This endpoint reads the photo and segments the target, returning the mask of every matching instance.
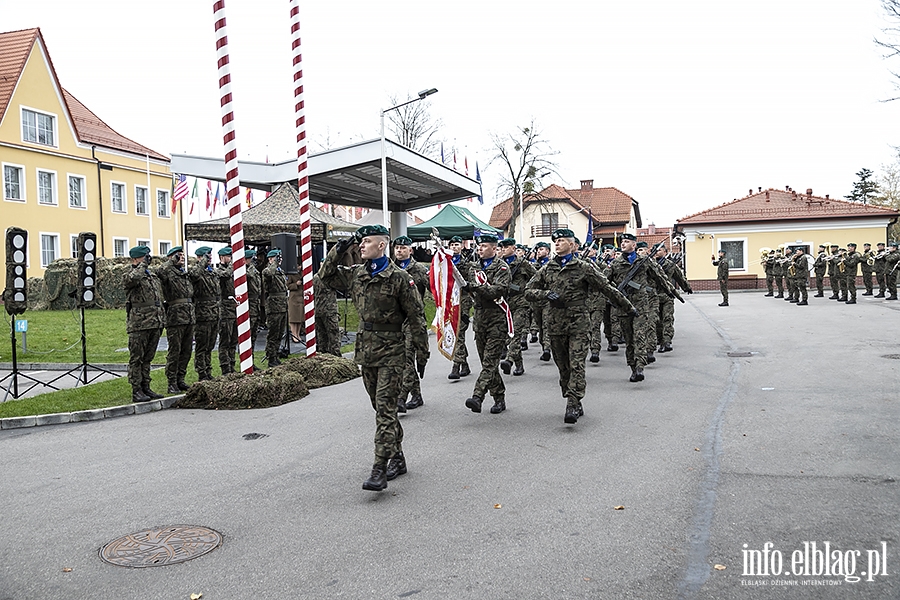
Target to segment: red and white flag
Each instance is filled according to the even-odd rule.
[[[438,350],[448,359],[452,361],[456,342],[460,313],[460,296],[461,292],[460,283],[456,279],[452,261],[452,253],[443,248],[438,248],[433,257],[429,275],[431,292],[435,300],[436,308],[435,318],[432,326],[436,333]]]

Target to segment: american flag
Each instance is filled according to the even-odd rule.
[[[176,210],[177,203],[187,198],[189,191],[185,174],[179,174],[174,189],[172,196],[172,212]]]

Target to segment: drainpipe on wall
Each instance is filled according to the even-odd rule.
[[[97,166],[99,206],[100,236],[100,243],[101,247],[100,256],[105,257],[105,237],[103,219],[103,206],[102,183],[100,161],[96,158],[95,151],[96,146],[92,145],[92,157],[95,161]]]

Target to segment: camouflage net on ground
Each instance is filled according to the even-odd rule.
[[[237,373],[192,385],[187,393],[176,405],[180,408],[216,409],[245,409],[274,407],[297,400],[309,394],[309,390],[348,381],[359,376],[359,368],[352,360],[323,354],[311,358],[300,357],[287,360],[280,366],[255,372],[251,375]]]
[[[77,279],[77,261],[73,259],[58,259],[47,267],[43,278],[28,278],[28,309],[33,311],[38,310],[69,310],[75,307],[74,295]],[[93,306],[97,308],[120,309],[125,307],[126,296],[122,281],[123,275],[132,267],[130,258],[102,258],[97,258],[97,282],[95,286],[95,294],[96,300]],[[150,268],[158,267],[161,262],[159,258],[154,258]]]

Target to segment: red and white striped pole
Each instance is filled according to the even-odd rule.
[[[295,127],[296,131],[301,241],[301,260],[305,321],[306,355],[311,356],[316,355],[315,316],[312,265],[311,223],[309,204],[309,193],[307,169],[307,150],[301,60],[300,45],[299,0],[291,0],[290,7],[293,65],[294,69]]]
[[[219,84],[221,99],[222,122],[226,173],[226,206],[228,206],[235,296],[237,303],[237,323],[240,370],[245,373],[252,373],[253,361],[250,333],[248,298],[242,224],[242,204],[239,193],[239,176],[232,104],[231,82],[226,25],[224,0],[217,0],[214,4],[214,16]]]

